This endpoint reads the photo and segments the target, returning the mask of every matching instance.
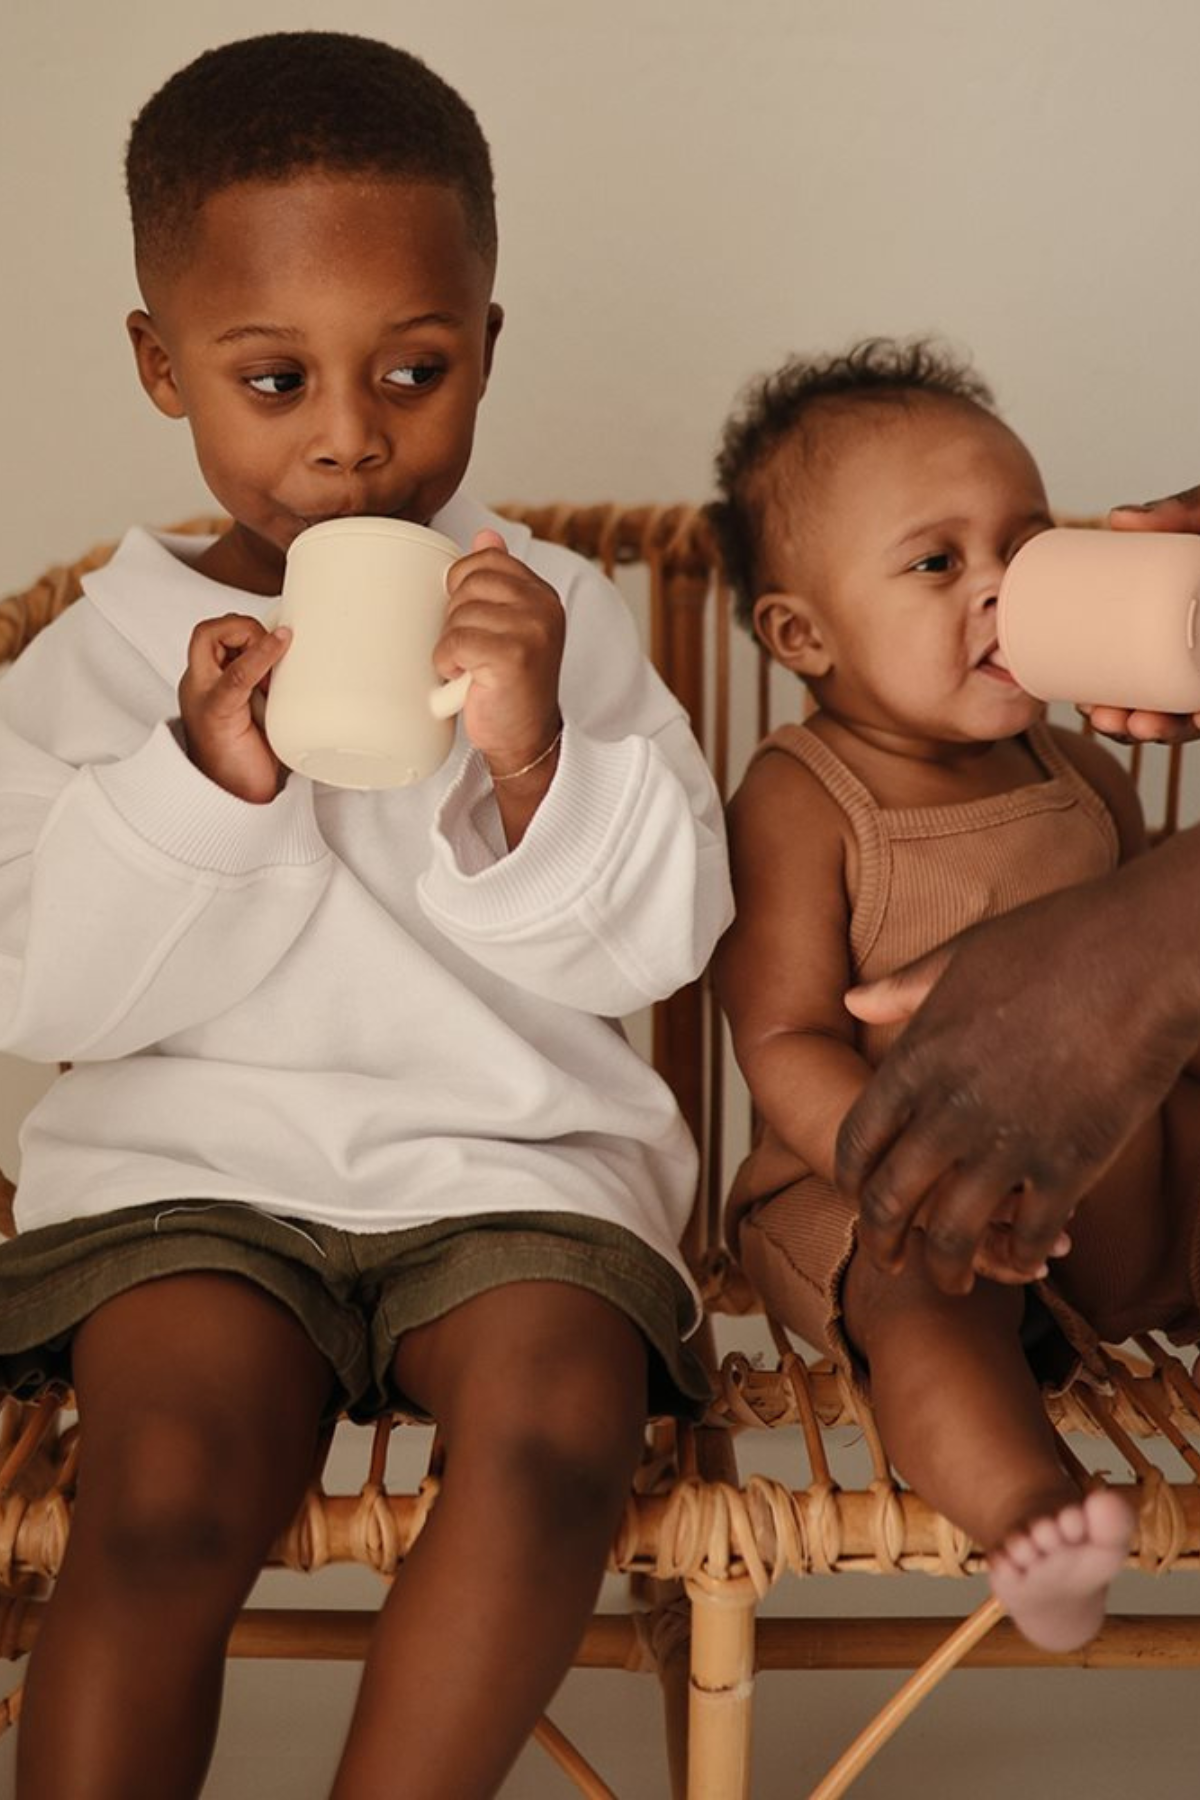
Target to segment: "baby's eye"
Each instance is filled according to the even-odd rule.
[[[409,389],[417,390],[427,387],[437,380],[444,372],[442,365],[438,363],[411,363],[399,365],[388,372],[384,379],[390,384]]]
[[[275,370],[247,377],[246,384],[254,392],[275,397],[289,395],[300,390],[303,385],[304,376],[297,370]]]
[[[944,573],[949,571],[952,565],[952,559],[949,553],[942,552],[929,555],[920,559],[911,565],[912,571],[924,573]]]

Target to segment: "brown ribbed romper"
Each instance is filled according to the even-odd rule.
[[[854,980],[865,981],[887,974],[970,926],[1056,889],[1100,875],[1118,864],[1117,831],[1105,803],[1065,758],[1046,727],[1038,723],[1025,739],[1045,771],[1045,779],[1001,795],[957,805],[907,809],[882,809],[840,759],[804,725],[786,725],[765,741],[756,754],[785,753],[798,759],[815,775],[847,815],[857,843],[858,870],[851,901],[850,950]],[[1200,1336],[1195,1239],[1200,1175],[1200,1084],[1183,1077],[1161,1113],[1144,1127],[1078,1210],[1070,1226],[1074,1247],[1036,1291],[1066,1337],[1031,1359],[1041,1375],[1057,1384],[1097,1338],[1120,1342],[1133,1330],[1161,1327],[1188,1341]],[[856,1210],[830,1183],[813,1173],[765,1126],[736,1176],[727,1211],[727,1237],[771,1313],[861,1379],[841,1326],[841,1279],[854,1246]],[[859,1053],[874,1067],[903,1027],[856,1027]],[[1050,1322],[1035,1304],[1042,1329]]]

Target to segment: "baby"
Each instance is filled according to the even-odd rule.
[[[1053,523],[1039,471],[1025,446],[998,417],[986,385],[933,344],[874,340],[820,362],[793,361],[757,386],[727,427],[717,468],[722,499],[712,510],[744,618],[776,661],[803,679],[816,706],[803,725],[785,725],[760,746],[729,812],[738,917],[717,951],[717,984],[760,1123],[729,1200],[729,1237],[769,1310],[866,1384],[888,1452],[906,1481],[986,1550],[993,1588],[1028,1638],[1053,1651],[1079,1646],[1100,1627],[1109,1583],[1129,1552],[1134,1519],[1113,1491],[1082,1492],[1046,1420],[1039,1384],[1066,1382],[1098,1342],[1157,1327],[1188,1341],[1200,1334],[1193,1268],[1200,1139],[1200,1095],[1188,1074],[1086,1198],[1033,1286],[1014,1284],[995,1232],[970,1293],[947,1295],[931,1279],[919,1229],[899,1273],[882,1273],[856,1246],[856,1211],[833,1182],[837,1127],[900,1028],[858,1025],[845,1007],[846,989],[895,969],[978,921],[1055,889],[1100,876],[1146,846],[1136,791],[1115,759],[1094,741],[1046,724],[1041,705],[1018,687],[997,656],[996,601],[1004,567],[1024,542]]]

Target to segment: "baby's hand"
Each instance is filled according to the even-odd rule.
[[[207,777],[239,798],[256,803],[268,803],[279,791],[281,768],[252,710],[252,700],[288,647],[292,633],[284,627],[269,633],[256,618],[232,613],[196,626],[189,645],[188,664],[178,691],[185,742],[189,758]]]
[[[508,552],[502,537],[494,531],[476,533],[470,552],[452,565],[447,578],[448,603],[446,624],[434,654],[435,668],[447,680],[467,670],[472,677],[463,714],[466,733],[499,777],[524,768],[552,744],[560,728],[558,689],[565,630],[563,608],[556,591]]]

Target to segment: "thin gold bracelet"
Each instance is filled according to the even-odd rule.
[[[497,774],[489,771],[493,785],[517,779],[529,773],[547,760],[559,746],[564,732],[561,727],[548,746],[532,760],[517,770],[502,774]]]

